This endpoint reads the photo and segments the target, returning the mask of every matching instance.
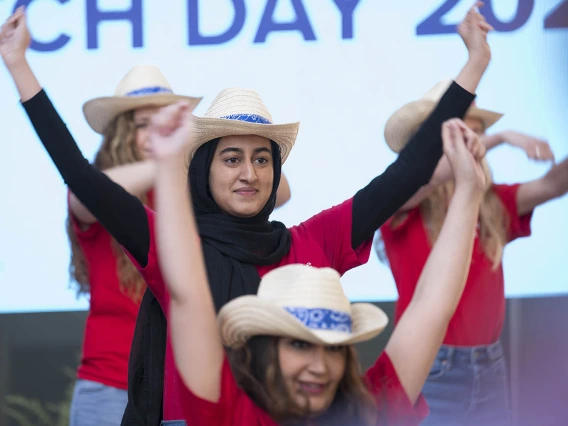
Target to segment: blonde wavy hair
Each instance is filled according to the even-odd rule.
[[[508,240],[508,231],[510,224],[510,220],[500,199],[492,188],[492,175],[486,159],[481,162],[486,179],[486,190],[480,207],[479,224],[479,237],[485,254],[492,262],[492,269],[495,270],[501,264],[504,248]],[[430,244],[433,246],[439,235],[445,218],[448,205],[454,190],[454,183],[450,181],[434,190],[430,196],[423,200],[419,207],[427,230]],[[394,215],[390,225],[395,229],[402,221],[407,213],[399,212]],[[377,253],[382,261],[386,260],[383,244],[378,243],[375,247],[382,251]]]
[[[118,115],[108,126],[103,135],[103,141],[94,161],[94,165],[98,170],[103,170],[121,165],[138,162],[142,160],[136,145],[136,129],[134,119],[134,110]],[[137,270],[115,240],[111,239],[111,248],[116,258],[117,272],[122,291],[135,301],[140,301],[145,288],[145,282]],[[89,265],[79,244],[77,236],[72,223],[71,213],[69,213],[66,226],[71,248],[71,256],[69,270],[72,281],[77,285],[77,295],[90,293],[89,270]],[[145,196],[140,199],[144,204],[147,200]]]

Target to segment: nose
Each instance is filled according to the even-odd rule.
[[[241,174],[240,179],[249,183],[251,183],[257,180],[256,170],[252,161],[245,161],[242,165],[241,170]]]
[[[322,376],[327,373],[326,352],[324,346],[318,346],[313,352],[308,369],[311,373],[315,375]]]

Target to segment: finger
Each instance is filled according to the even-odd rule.
[[[454,152],[453,151],[453,142],[451,133],[450,128],[450,122],[446,121],[442,126],[442,136],[444,152],[449,155]]]
[[[483,31],[486,32],[494,31],[494,27],[485,21],[483,21],[478,23],[479,28]]]
[[[466,150],[467,149],[465,143],[464,135],[462,129],[457,125],[458,124],[454,122],[450,125],[452,126],[451,131],[452,136],[454,143],[455,148],[458,153],[462,150]]]

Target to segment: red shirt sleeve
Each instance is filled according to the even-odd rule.
[[[150,243],[148,255],[148,261],[146,266],[142,267],[130,253],[123,247],[123,249],[131,261],[141,274],[146,283],[161,306],[164,312],[168,311],[169,296],[166,290],[164,279],[163,279],[159,265],[157,251],[155,236],[155,212],[147,206],[144,206],[147,215],[150,237]]]
[[[529,213],[522,216],[518,216],[517,199],[517,194],[521,184],[515,184],[513,185],[493,185],[493,189],[502,202],[509,217],[510,222],[509,231],[509,242],[522,237],[526,237],[531,235],[531,227],[530,225],[533,213],[532,211]]]
[[[342,203],[329,209],[323,211],[297,226],[317,242],[320,246],[331,263],[331,267],[337,271],[342,275],[349,270],[360,265],[367,263],[369,257],[372,244],[372,238],[366,241],[354,250],[351,245],[352,229],[352,209],[353,199],[349,199]]]
[[[373,366],[366,373],[365,378],[368,388],[371,393],[375,398],[379,412],[379,424],[403,426],[419,425],[422,420],[428,415],[428,406],[422,394],[414,405],[411,403],[400,381],[392,363],[387,353],[383,351]]]

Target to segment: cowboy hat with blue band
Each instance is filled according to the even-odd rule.
[[[203,144],[215,139],[227,136],[244,135],[254,135],[264,137],[279,145],[281,152],[282,163],[284,163],[295,143],[299,127],[299,122],[286,124],[273,124],[272,117],[258,94],[254,91],[246,89],[230,88],[221,91],[213,101],[210,107],[202,117],[193,116],[194,127],[189,149],[191,159],[197,149]]]
[[[227,303],[219,312],[218,319],[224,345],[233,348],[242,347],[251,337],[261,335],[293,338],[319,345],[349,345],[368,340],[381,333],[388,323],[388,318],[382,310],[373,304],[365,303],[350,303],[343,291],[339,274],[331,268],[318,268],[297,264],[277,268],[265,275],[261,280],[257,295],[242,296]]]
[[[176,95],[158,67],[151,65],[139,65],[132,68],[119,83],[113,96],[107,97],[100,97],[87,101],[83,106],[83,112],[88,123],[95,132],[102,134],[115,117],[122,113],[142,107],[155,106],[165,106],[183,100],[189,102],[191,111],[198,105],[202,98]]]

